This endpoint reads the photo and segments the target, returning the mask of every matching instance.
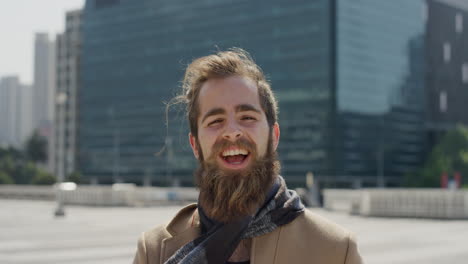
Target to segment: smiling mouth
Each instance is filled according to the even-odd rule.
[[[229,148],[221,153],[220,158],[224,161],[224,165],[228,167],[233,169],[237,169],[245,166],[250,155],[250,152],[245,149],[241,148]]]

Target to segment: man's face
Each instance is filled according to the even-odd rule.
[[[205,82],[201,88],[198,99],[198,105],[200,114],[198,118],[198,144],[196,138],[190,134],[190,142],[195,156],[199,159],[211,159],[212,162],[216,162],[220,169],[230,171],[241,171],[247,169],[253,160],[264,156],[267,150],[269,134],[270,128],[267,121],[265,113],[261,107],[258,94],[258,88],[254,82],[247,78],[238,76],[232,76],[227,78],[211,79]],[[274,152],[277,148],[279,137],[279,125],[274,124],[272,134],[272,147]],[[213,149],[216,143],[221,141],[233,143],[231,144],[223,144],[225,147],[221,149]],[[246,142],[251,144],[235,144],[239,142]],[[249,145],[255,147],[255,150],[249,149]],[[251,157],[256,153],[257,157]]]
[[[190,141],[194,154],[200,160],[200,166],[195,173],[200,192],[199,202],[208,216],[222,222],[228,222],[240,217],[253,214],[264,201],[266,193],[279,171],[280,166],[275,154],[279,137],[279,127],[277,123],[270,129],[260,103],[256,85],[248,79],[241,77],[228,77],[230,78],[208,80],[201,88],[198,100],[200,115],[198,119],[198,139],[190,134]]]

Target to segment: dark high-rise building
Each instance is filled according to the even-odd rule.
[[[435,144],[444,132],[454,128],[457,123],[461,123],[468,124],[468,116],[466,108],[466,103],[468,100],[468,2],[463,0],[428,0],[428,10],[427,33],[426,41],[427,49],[426,55],[427,59],[427,88],[429,111],[429,128],[431,132],[431,144]]]
[[[184,184],[192,183],[192,171],[196,164],[188,144],[186,119],[176,107],[170,111],[167,127],[163,101],[169,101],[178,91],[185,67],[192,59],[232,47],[240,47],[249,51],[268,77],[280,102],[281,137],[279,152],[283,167],[282,172],[290,183],[304,184],[306,172],[312,171],[320,181],[338,182],[337,175],[353,176],[339,179],[348,180],[358,176],[370,177],[370,184],[376,184],[376,175],[400,176],[419,164],[423,145],[421,116],[424,110],[422,69],[424,21],[423,16],[424,1],[378,1],[362,0],[355,2],[341,0],[291,1],[221,1],[88,0],[84,9],[82,75],[82,88],[79,105],[80,113],[80,168],[84,176],[104,183],[123,181],[164,183],[176,179]]]

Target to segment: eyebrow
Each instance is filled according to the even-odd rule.
[[[261,111],[253,106],[254,105],[246,104],[242,104],[235,107],[235,109],[236,112],[255,111],[253,112],[261,113]]]
[[[224,109],[220,108],[214,108],[210,110],[203,116],[202,123],[209,117],[215,115],[224,114],[227,112]]]
[[[235,108],[236,114],[237,112],[241,112],[252,111],[257,113],[261,113],[261,111],[252,105],[250,104],[240,104],[242,105],[237,105]],[[202,124],[208,117],[215,115],[225,114],[227,112],[222,108],[214,108],[210,110],[203,116],[202,120]]]

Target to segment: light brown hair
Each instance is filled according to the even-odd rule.
[[[259,98],[262,109],[265,113],[270,129],[277,121],[278,109],[277,102],[269,84],[259,66],[255,64],[249,53],[239,48],[233,48],[227,51],[221,51],[214,54],[196,59],[187,67],[183,81],[182,90],[182,94],[176,97],[176,102],[182,102],[186,104],[186,111],[192,135],[198,137],[198,127],[197,123],[199,115],[199,111],[198,98],[201,87],[207,80],[217,78],[225,78],[235,76],[247,77],[257,85],[258,89]]]

